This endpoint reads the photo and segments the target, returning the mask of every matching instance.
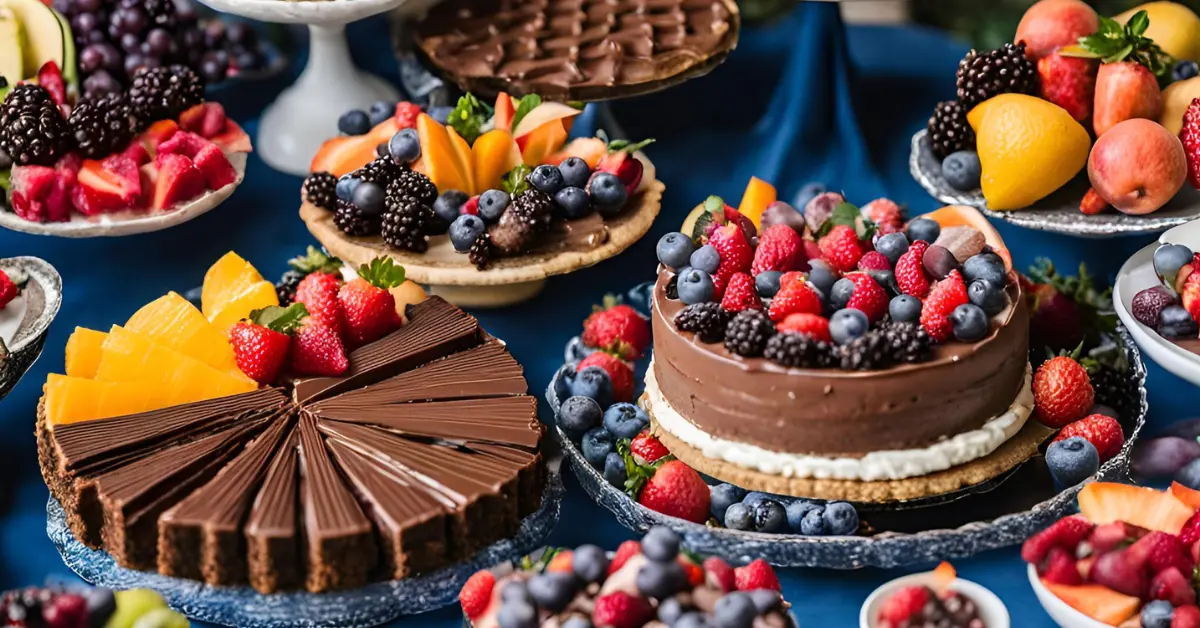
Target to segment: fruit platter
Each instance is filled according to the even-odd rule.
[[[725,557],[751,551],[777,565],[839,568],[888,567],[964,555],[1019,542],[1068,510],[1081,481],[1125,477],[1130,449],[1144,420],[1144,371],[1136,348],[1108,311],[1107,292],[1096,289],[1083,268],[1079,277],[1064,277],[1046,262],[1022,275],[1011,267],[1004,243],[976,209],[953,206],[906,220],[892,201],[879,198],[858,208],[836,193],[819,195],[801,212],[773,198],[771,185],[752,179],[738,208],[712,196],[689,217],[681,232],[669,233],[658,242],[658,280],[623,303],[609,300],[585,321],[583,334],[568,343],[563,366],[546,391],[568,462],[588,494],[634,530],[665,524],[682,533],[690,546]],[[724,429],[721,417],[732,396],[740,399],[733,429]],[[785,425],[806,425],[803,443],[790,445],[778,416]],[[940,426],[936,410],[919,408],[926,397],[952,409]],[[857,438],[880,438],[851,449],[820,450],[823,436],[845,449]],[[904,433],[879,437],[887,425],[904,426]],[[937,376],[939,362],[956,375]],[[966,391],[938,389],[970,382]],[[921,412],[920,421],[902,418],[909,411]]]
[[[49,581],[44,586],[19,589],[0,593],[0,615],[6,619],[5,626],[45,626],[49,628],[65,628],[75,626],[106,626],[112,628],[134,628],[140,626],[155,626],[163,628],[186,628],[189,624],[184,616],[170,609],[160,595],[148,589],[134,589],[118,591],[102,587],[92,587],[72,582]]]
[[[978,584],[958,577],[954,568],[949,562],[943,562],[933,571],[908,575],[882,585],[867,598],[860,611],[860,628],[889,628],[903,626],[919,626],[948,619],[953,626],[965,626],[969,628],[1008,628],[1010,621],[1007,610],[999,598],[989,590]]]
[[[1155,233],[1200,217],[1200,104],[1192,101],[1200,95],[1199,56],[1189,36],[1200,19],[1183,5],[1154,1],[1112,18],[1100,16],[1082,0],[1040,0],[1026,11],[1011,42],[991,51],[972,50],[960,61],[956,75],[957,99],[938,103],[926,128],[913,135],[909,171],[930,194],[942,202],[974,206],[992,217],[1024,227],[1086,237]]]
[[[492,107],[470,94],[463,96],[452,111],[425,110],[411,102],[380,102],[367,111],[351,110],[339,119],[340,137],[327,141],[313,160],[309,177],[305,180],[300,215],[316,239],[336,256],[357,264],[385,254],[405,266],[408,276],[457,305],[495,308],[531,299],[544,287],[546,278],[596,264],[625,250],[648,231],[659,211],[664,188],[641,149],[651,142],[610,141],[604,136],[567,140],[572,121],[582,110],[573,105],[546,101],[535,95],[517,99],[501,92]],[[431,113],[447,116],[438,121]]]
[[[562,485],[522,371],[502,342],[486,333],[475,318],[406,279],[403,268],[384,257],[348,270],[343,262],[312,249],[292,262],[291,283],[279,288],[233,251],[214,263],[205,275],[199,308],[174,292],[154,300],[108,331],[76,328],[66,343],[65,374],[49,374],[38,413],[38,457],[49,492],[47,532],[68,566],[87,581],[116,588],[152,588],[188,617],[236,626],[289,626],[300,618],[312,626],[359,626],[451,604],[456,583],[481,567],[520,556],[540,545],[558,519]]]
[[[38,258],[28,257],[0,259],[0,399],[4,398],[41,354],[49,327],[60,309],[62,297],[60,276],[50,264]]]

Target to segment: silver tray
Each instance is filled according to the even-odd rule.
[[[10,274],[21,273],[27,277],[27,282],[22,289],[20,296],[0,312],[0,400],[7,395],[39,357],[45,342],[48,328],[60,309],[62,300],[62,279],[53,266],[41,259],[33,257],[0,258],[0,269]]]

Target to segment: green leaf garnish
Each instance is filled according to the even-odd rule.
[[[622,152],[633,153],[640,150],[656,141],[653,137],[633,144],[630,140],[615,140],[608,143],[608,149],[610,153],[615,152]]]
[[[528,187],[527,176],[533,171],[528,165],[521,164],[509,171],[505,176],[501,182],[502,189],[514,197],[524,191]]]
[[[519,124],[527,114],[542,103],[542,98],[536,94],[529,94],[520,99],[515,109],[510,131],[515,132]]]
[[[633,458],[630,447],[631,439],[621,439],[616,442],[616,450],[622,457],[625,463],[627,478],[625,484],[625,491],[632,499],[637,500],[641,490],[661,465],[676,458],[669,454],[652,463],[645,465],[638,464]]]
[[[391,257],[385,256],[375,257],[369,264],[362,264],[357,270],[358,276],[374,286],[385,290],[400,285],[405,282],[406,274],[403,266],[395,263]]]
[[[1099,30],[1095,33],[1080,38],[1078,46],[1069,46],[1060,51],[1065,56],[1099,59],[1104,63],[1113,63],[1128,61],[1139,63],[1151,71],[1158,79],[1161,85],[1165,85],[1169,80],[1170,70],[1174,62],[1173,58],[1162,50],[1153,40],[1144,36],[1150,22],[1148,14],[1144,9],[1135,13],[1123,26],[1111,18],[1101,17]]]
[[[313,246],[308,246],[305,254],[289,260],[288,265],[293,269],[305,275],[315,272],[321,272],[335,274],[339,272],[343,266],[342,260],[326,253],[323,249],[319,249]]]
[[[277,332],[286,334],[294,331],[309,314],[304,304],[300,303],[294,303],[287,307],[271,306],[251,311],[249,318],[251,322]]]
[[[473,95],[469,93],[459,98],[455,108],[451,113],[448,119],[448,124],[469,144],[473,144],[492,115],[492,109]]]
[[[863,214],[857,206],[847,202],[843,202],[834,208],[834,209],[818,231],[818,237],[822,237],[830,232],[834,227],[839,225],[848,226],[854,229],[857,236],[860,240],[869,240],[877,230],[877,225]]]
[[[1049,285],[1074,303],[1080,314],[1084,336],[1088,346],[1100,345],[1103,336],[1111,336],[1116,330],[1118,321],[1112,301],[1112,286],[1098,289],[1084,262],[1080,264],[1076,276],[1063,275],[1058,272],[1052,261],[1046,258],[1037,258],[1033,266],[1029,267],[1027,275],[1034,283]],[[1032,307],[1036,312],[1041,296],[1035,293]]]

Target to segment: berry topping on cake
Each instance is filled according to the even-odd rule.
[[[818,244],[822,254],[822,258],[830,263],[834,269],[840,272],[847,272],[855,269],[864,252],[855,229],[851,226],[838,224],[834,226],[829,232],[819,240]]]
[[[712,276],[716,298],[721,298],[730,279],[734,274],[750,272],[752,264],[754,253],[743,231],[737,225],[726,225],[715,230],[710,238],[708,243],[713,246],[719,256],[720,264],[717,270]]]
[[[792,228],[782,224],[777,224],[765,228],[759,237],[758,245],[754,252],[751,273],[756,276],[766,271],[775,271],[786,272],[796,270],[806,261],[802,237]]]
[[[682,309],[674,318],[675,325],[681,331],[695,333],[702,342],[711,343],[724,341],[726,327],[731,315],[718,304],[710,302],[689,305]]]
[[[852,308],[864,312],[872,323],[879,321],[887,313],[888,303],[887,293],[879,283],[869,275],[862,273],[851,273],[846,275],[846,279],[850,280],[854,285],[854,290],[846,304],[846,308]]]
[[[770,320],[780,323],[793,314],[821,314],[824,309],[821,298],[811,284],[804,280],[799,273],[787,273],[781,277],[779,291],[772,300],[768,311]]]
[[[729,279],[721,303],[721,307],[728,312],[735,314],[747,310],[760,310],[764,307],[758,294],[754,279],[748,273],[734,273]]]
[[[745,357],[754,357],[761,356],[769,339],[776,333],[775,327],[768,316],[758,309],[739,311],[732,319],[727,326],[725,334],[725,347],[734,354]]]

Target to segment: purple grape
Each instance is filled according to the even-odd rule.
[[[227,54],[220,50],[215,50],[207,52],[203,55],[200,66],[201,72],[208,83],[215,83],[225,79],[229,66],[229,60]]]
[[[250,48],[255,43],[256,35],[252,28],[247,24],[240,22],[233,22],[228,25],[226,29],[226,36],[232,44]]]
[[[184,31],[181,38],[182,44],[184,48],[190,51],[205,49],[205,43],[204,32],[197,28],[191,28]]]
[[[109,41],[105,32],[101,29],[98,28],[88,33],[84,34],[86,44],[103,44]]]
[[[120,8],[110,17],[110,29],[113,28],[117,29],[116,33],[120,35],[129,34],[139,35],[147,25],[148,19],[144,11],[137,7]]]
[[[89,74],[101,68],[104,60],[104,55],[98,48],[100,44],[94,44],[86,47],[81,51],[78,60],[80,69],[84,72]]]
[[[226,32],[224,23],[219,20],[213,20],[204,25],[204,36],[206,46],[210,48],[217,48],[222,46],[226,40]]]
[[[106,71],[102,69],[94,72],[84,80],[84,88],[85,94],[91,97],[96,97],[121,91],[121,85]]]
[[[146,34],[146,41],[148,53],[159,56],[165,56],[169,54],[174,43],[172,35],[162,28],[153,28]]]
[[[236,67],[241,70],[253,70],[259,66],[259,59],[258,55],[251,51],[244,51],[237,55],[235,62]]]
[[[128,54],[139,52],[141,45],[141,40],[136,34],[127,34],[121,36],[119,39],[121,48]]]
[[[83,12],[97,12],[101,7],[101,0],[76,0],[74,3],[78,11]]]
[[[86,34],[101,27],[96,14],[92,13],[80,13],[72,18],[71,23],[72,29],[77,33]]]
[[[69,0],[53,0],[52,4],[52,8],[60,13],[69,17],[73,16],[79,9],[77,3]]]
[[[1188,463],[1200,457],[1200,444],[1194,439],[1188,439],[1170,436],[1138,441],[1131,454],[1131,472],[1140,478],[1151,479],[1170,477]]]
[[[124,68],[127,75],[132,77],[142,70],[156,68],[161,66],[161,62],[157,58],[144,56],[140,53],[134,53],[126,56],[124,63]]]

